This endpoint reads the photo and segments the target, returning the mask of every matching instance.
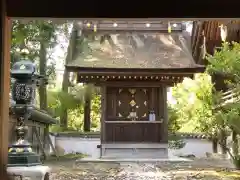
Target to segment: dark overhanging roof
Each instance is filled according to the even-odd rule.
[[[102,72],[106,71],[123,72],[135,70],[133,72],[151,72],[155,71],[160,72],[167,72],[171,71],[175,72],[190,73],[202,72],[206,69],[204,66],[196,64],[192,57],[190,46],[190,36],[183,33],[172,33],[132,32],[133,33],[125,32],[118,33],[112,32],[103,37],[102,34],[95,33],[89,37],[89,34],[84,36],[82,42],[85,44],[78,45],[75,58],[65,66],[69,71],[88,72]]]
[[[152,75],[167,74],[182,74],[180,73],[186,74],[190,74],[198,72],[201,73],[201,72],[205,72],[205,66],[202,66],[200,65],[196,67],[186,68],[173,68],[169,69],[163,68],[156,69],[150,68],[133,68],[135,69],[127,68],[129,69],[123,68],[99,68],[83,67],[69,66],[66,66],[69,71],[74,72],[81,72],[81,74],[90,74],[90,73],[94,75],[95,74],[112,74],[116,73],[120,75],[121,73],[123,74],[127,73],[142,74],[146,73],[147,75],[150,71]]]
[[[57,124],[58,122],[57,120],[48,114],[46,114],[48,113],[44,111],[37,108],[33,108],[32,112],[31,110],[31,115],[29,119],[33,121],[39,122],[45,124]],[[10,99],[10,109],[15,103],[14,101]]]
[[[50,116],[50,115],[45,112],[42,111],[38,109],[33,109],[32,112],[30,119],[31,119],[38,122],[46,124],[56,124],[59,122],[54,118]]]

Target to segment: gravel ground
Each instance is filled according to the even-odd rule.
[[[232,168],[231,163],[225,160],[213,160],[199,159],[192,162],[184,162],[174,163],[170,162],[148,163],[84,163],[80,163],[76,164],[75,161],[57,162],[53,162],[48,165],[52,168],[51,180],[240,180],[240,172],[234,171]]]

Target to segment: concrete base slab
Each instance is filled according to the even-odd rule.
[[[9,167],[8,166],[7,171],[10,176],[19,176],[31,179],[32,180],[49,180],[44,178],[46,174],[49,175],[49,174],[51,171],[51,170],[48,166],[44,166],[40,165],[40,166],[21,167]]]
[[[138,158],[145,159],[160,159],[167,158],[168,156],[168,144],[148,143],[112,143],[110,144],[102,144],[101,147],[101,159],[124,159],[122,158],[131,159],[140,159]]]
[[[143,163],[158,162],[191,162],[192,160],[184,158],[176,157],[162,158],[158,159],[156,158],[152,159],[138,158],[139,159],[133,158],[97,158],[85,157],[87,158],[83,158],[75,161],[78,163],[78,162],[81,163],[85,162],[88,163],[102,163],[113,162],[117,163],[126,162],[139,162]]]

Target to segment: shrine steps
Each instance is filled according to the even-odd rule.
[[[132,159],[137,158],[135,159],[144,158],[154,159],[156,158],[158,159],[163,158],[167,158],[168,156],[168,146],[167,144],[163,144],[139,143],[131,144],[121,143],[116,143],[112,144],[102,144],[101,147],[101,158],[111,159],[132,158]]]

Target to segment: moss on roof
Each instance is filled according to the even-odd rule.
[[[77,46],[77,54],[72,62],[66,65],[67,67],[108,68],[143,68],[152,69],[187,68],[193,68],[200,67],[194,61],[189,47],[189,43],[190,35],[187,36],[181,33],[174,33],[170,34],[166,33],[129,33],[123,32],[125,33],[113,33],[105,35],[101,34],[89,35],[84,35],[81,40],[81,44]]]

